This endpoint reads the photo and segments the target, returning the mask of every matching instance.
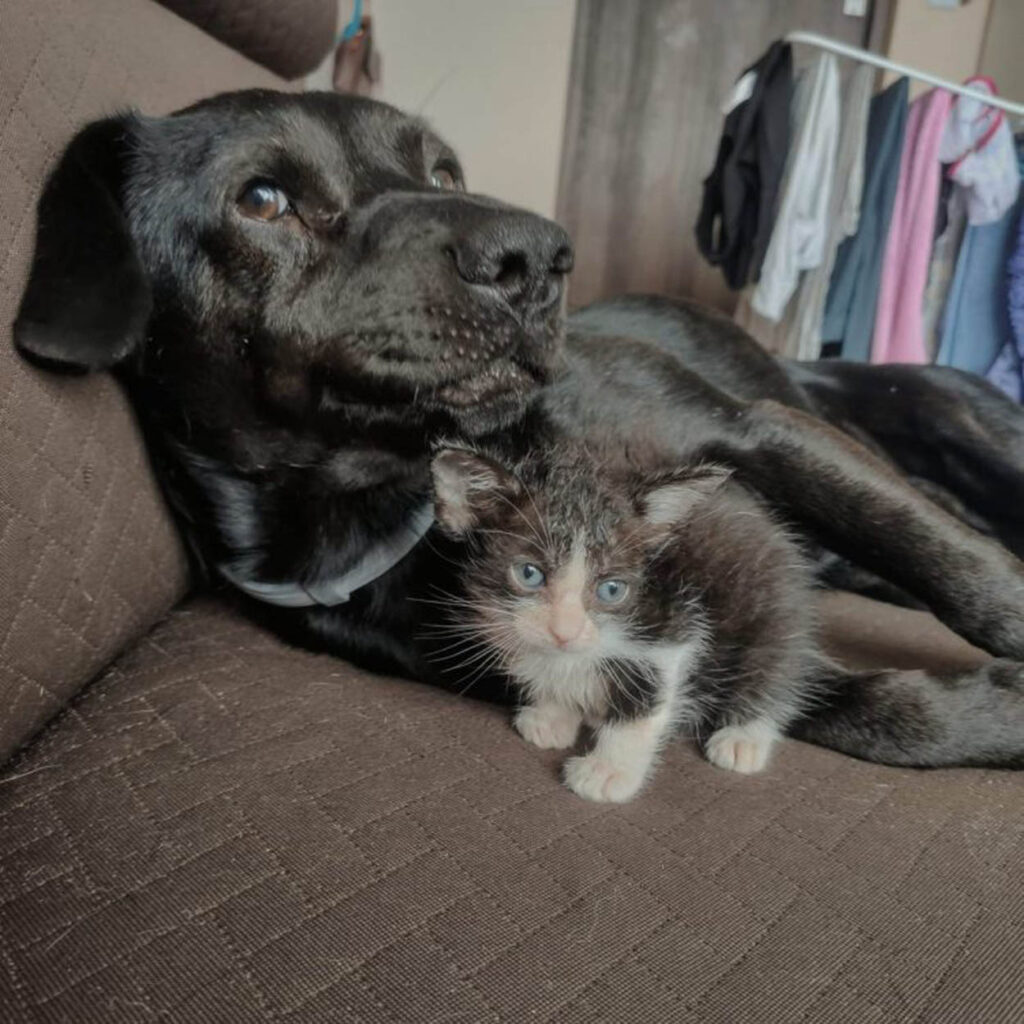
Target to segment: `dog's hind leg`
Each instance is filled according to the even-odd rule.
[[[903,766],[933,767],[958,765],[1024,767],[1024,663],[995,659],[979,667],[946,674],[931,673],[921,670],[883,670],[853,673],[836,668],[823,674],[818,683],[818,703],[788,729],[789,735],[870,761]]]
[[[725,431],[702,449],[706,458],[736,467],[737,477],[810,532],[823,546],[868,569],[920,599],[953,630],[996,656],[1024,659],[1024,565],[1006,548],[975,530],[920,494],[898,470],[840,431],[810,415],[772,402],[757,402],[732,416]]]
[[[997,537],[1020,557],[1024,557],[1024,409],[981,378],[949,367],[881,366],[839,362],[786,365],[792,379],[803,387],[820,416],[885,454],[914,480],[920,490],[964,519]]]

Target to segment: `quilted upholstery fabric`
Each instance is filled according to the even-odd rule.
[[[209,601],[178,610],[47,729],[0,781],[0,1001],[5,1021],[275,1021],[359,1024],[521,1022],[640,1024],[900,1024],[962,1021],[1007,1024],[1024,1021],[1024,810],[1018,774],[971,770],[918,772],[874,766],[788,741],[763,777],[742,777],[712,768],[682,741],[671,748],[654,785],[633,804],[590,805],[559,786],[554,757],[530,749],[513,733],[500,710],[418,686],[364,675],[329,657],[294,651]]]
[[[292,79],[316,69],[333,44],[338,11],[338,0],[159,0],[163,5],[236,50],[287,79]]]
[[[955,634],[930,613],[897,607],[849,593],[823,591],[819,605],[823,642],[829,654],[851,669],[900,668],[922,668],[937,672],[969,670],[991,660],[991,656]]]
[[[135,0],[32,0],[0,0],[0,513],[0,762],[33,729],[64,705],[67,696],[159,617],[183,591],[186,570],[175,534],[153,482],[128,406],[110,377],[64,379],[28,368],[14,353],[9,330],[23,288],[34,237],[36,200],[46,171],[74,130],[87,120],[133,105],[154,113],[176,108],[213,91],[250,85],[273,85],[278,80],[156,5]]]

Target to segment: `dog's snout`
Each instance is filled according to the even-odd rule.
[[[561,295],[561,278],[570,271],[573,263],[573,250],[568,236],[564,230],[552,222],[530,214],[515,212],[500,212],[462,232],[446,247],[459,276],[466,283],[493,293],[513,306],[547,307]]]

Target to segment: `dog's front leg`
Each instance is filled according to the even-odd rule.
[[[754,402],[732,421],[732,427],[710,445],[706,455],[736,467],[738,476],[838,553],[892,581],[921,599],[950,627],[974,643],[1000,656],[1024,659],[1024,565],[1006,549],[970,528],[917,492],[897,470],[852,439],[818,419],[776,402]]]

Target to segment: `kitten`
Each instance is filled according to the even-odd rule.
[[[632,798],[651,775],[664,742],[681,727],[707,737],[703,751],[714,765],[746,773],[763,770],[775,741],[807,704],[815,652],[811,573],[797,547],[757,500],[715,466],[705,466],[644,483],[600,469],[582,452],[567,450],[556,460],[525,459],[512,470],[483,455],[459,448],[438,452],[432,463],[437,521],[447,533],[470,544],[462,601],[454,602],[455,629],[479,641],[515,683],[523,700],[513,722],[521,736],[538,747],[571,748],[583,724],[594,730],[592,749],[565,762],[564,780],[580,797],[621,802]]]

